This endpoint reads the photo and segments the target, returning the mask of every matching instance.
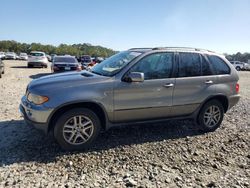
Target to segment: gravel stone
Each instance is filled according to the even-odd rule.
[[[249,187],[250,183],[250,86],[250,72],[240,71],[240,90],[242,98],[238,104],[227,112],[220,128],[214,132],[203,134],[195,127],[193,122],[187,120],[169,121],[164,123],[127,126],[113,129],[101,134],[92,148],[79,152],[66,152],[62,151],[51,134],[47,136],[32,127],[25,124],[18,111],[20,100],[25,92],[27,84],[33,79],[50,74],[50,68],[26,68],[27,61],[5,61],[6,68],[4,76],[0,80],[0,181],[0,187],[84,187],[88,188],[95,187],[199,187]]]

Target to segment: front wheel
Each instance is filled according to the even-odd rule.
[[[199,114],[198,119],[198,123],[200,127],[203,131],[208,132],[214,131],[221,125],[224,115],[224,109],[222,105],[219,101],[215,100],[210,100],[212,101],[208,101],[202,108]]]
[[[242,69],[240,67],[236,67],[236,70],[239,71]]]
[[[58,118],[54,130],[54,135],[57,141],[62,148],[66,150],[81,150],[87,148],[91,145],[98,135],[100,131],[101,126],[100,121],[97,115],[92,111],[88,109],[84,108],[77,108],[68,111]]]

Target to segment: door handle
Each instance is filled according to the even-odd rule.
[[[211,80],[207,80],[206,79],[205,84],[213,84],[213,81]]]
[[[164,85],[164,87],[169,88],[174,86],[174,84],[172,83],[168,83]]]

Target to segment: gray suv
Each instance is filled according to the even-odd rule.
[[[240,97],[239,93],[238,74],[234,67],[222,56],[207,50],[188,48],[179,48],[167,47],[165,48],[136,48],[121,52],[107,59],[101,63],[93,67],[91,71],[71,72],[52,75],[33,80],[28,86],[26,93],[22,98],[20,106],[20,111],[28,124],[31,124],[47,133],[53,131],[55,138],[62,148],[69,150],[76,150],[88,147],[96,138],[101,130],[106,130],[111,127],[123,124],[131,124],[147,122],[157,122],[172,118],[193,119],[196,125],[205,132],[213,131],[219,127],[223,119],[224,114],[239,101]]]

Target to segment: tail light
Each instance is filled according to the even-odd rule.
[[[76,67],[78,68],[75,70],[80,71],[82,70],[82,67],[80,65]]]
[[[235,87],[236,92],[239,93],[240,87],[239,83],[237,83]]]

